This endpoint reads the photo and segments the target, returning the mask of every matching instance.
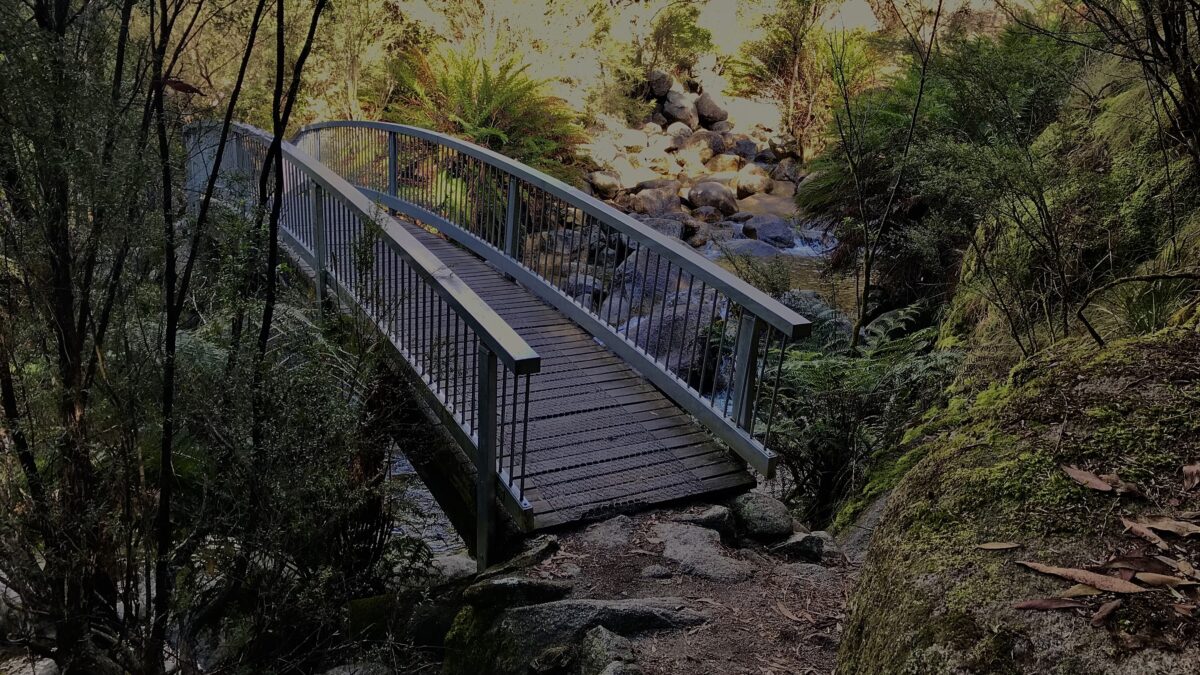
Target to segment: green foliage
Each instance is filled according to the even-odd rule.
[[[712,36],[708,30],[698,26],[696,22],[701,8],[690,2],[673,2],[665,7],[654,17],[649,34],[635,43],[634,61],[643,73],[656,68],[666,69],[679,74],[687,74],[703,54],[713,49]]]
[[[792,501],[799,502],[806,517],[818,528],[830,522],[843,498],[861,489],[869,463],[877,452],[885,450],[899,439],[899,434],[919,416],[924,407],[939,397],[960,358],[957,352],[933,350],[934,329],[911,330],[920,310],[914,306],[876,320],[868,327],[858,355],[847,352],[848,337],[844,335],[816,350],[795,350],[788,352],[784,361],[779,398],[784,417],[779,422],[778,451],[791,482]]]
[[[830,112],[830,98],[835,92],[830,78],[829,47],[826,34],[819,22],[830,0],[784,0],[776,10],[762,19],[759,25],[763,37],[743,43],[736,58],[729,62],[733,94],[752,98],[769,96],[779,107],[786,131],[794,136],[799,144],[801,156],[807,151],[820,149],[811,142],[827,120]]]
[[[497,62],[469,53],[446,52],[430,57],[422,52],[408,52],[392,61],[392,71],[398,83],[397,100],[383,113],[386,120],[421,126],[455,135],[561,177],[570,175],[570,168],[575,160],[575,146],[583,139],[574,114],[563,101],[545,94],[545,83],[528,76],[528,68],[515,56]]]

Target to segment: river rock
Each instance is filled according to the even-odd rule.
[[[736,138],[730,147],[730,152],[739,156],[748,161],[755,160],[759,153],[759,147],[753,140],[748,137],[742,135]]]
[[[672,78],[670,74],[661,70],[656,69],[650,71],[647,76],[647,85],[650,93],[653,97],[661,99],[666,96],[671,89],[672,82]]]
[[[676,521],[690,524],[716,531],[720,536],[723,542],[727,544],[732,544],[736,538],[735,520],[732,512],[729,508],[715,504],[704,511],[697,514],[682,514],[675,519]]]
[[[705,129],[701,129],[694,132],[686,141],[685,147],[707,147],[712,153],[703,161],[707,162],[712,156],[719,155],[726,152],[726,146],[723,138],[721,135]]]
[[[473,606],[483,608],[505,608],[560,600],[570,594],[572,587],[569,583],[551,580],[514,576],[487,579],[474,584],[466,589],[463,594],[464,600]]]
[[[780,501],[760,492],[749,492],[734,498],[731,507],[738,525],[742,532],[753,539],[765,542],[773,542],[781,540],[792,534],[792,518],[786,506]]]
[[[680,221],[664,218],[650,218],[640,220],[645,224],[655,230],[672,238],[677,239],[683,238],[684,226]]]
[[[650,180],[642,181],[635,186],[635,191],[649,190],[654,189],[662,189],[669,190],[676,193],[680,189],[680,184],[678,180],[667,178],[656,178]]]
[[[739,200],[755,194],[770,191],[772,180],[765,169],[752,163],[746,165],[739,170],[737,182],[737,192]]]
[[[627,545],[632,535],[633,522],[627,515],[619,515],[605,521],[591,525],[583,532],[580,538],[586,544],[603,548],[619,548]]]
[[[795,231],[789,222],[777,216],[767,215],[757,215],[742,224],[747,237],[755,238],[781,249],[787,249],[795,246]]]
[[[665,133],[669,138],[671,142],[670,149],[675,150],[684,147],[684,145],[693,132],[692,128],[681,122],[673,122],[665,128]]]
[[[464,552],[463,553],[440,555],[433,558],[431,562],[432,569],[441,582],[453,582],[474,575],[477,570],[477,564],[475,560]]]
[[[697,97],[693,94],[674,90],[667,92],[663,107],[663,111],[667,118],[684,124],[694,130],[700,127],[700,120],[696,106]]]
[[[705,91],[695,100],[695,107],[701,123],[705,126],[710,126],[728,119],[728,113],[723,104],[710,91]]]
[[[663,134],[663,126],[651,121],[643,124],[640,130],[649,137]]]
[[[728,132],[734,129],[734,124],[728,120],[724,120],[712,124],[709,128],[714,132],[723,133]]]
[[[723,219],[723,215],[719,210],[712,206],[702,206],[693,210],[691,214],[693,218],[705,223],[713,223],[718,222]]]
[[[724,153],[715,155],[704,165],[710,172],[737,172],[743,167],[744,161],[741,157],[735,154]]]
[[[657,215],[670,212],[679,211],[681,205],[677,192],[670,189],[651,189],[649,190],[642,190],[631,196],[629,203],[631,208],[636,212],[651,215]]]
[[[717,209],[723,214],[730,215],[738,211],[735,193],[729,187],[713,181],[706,181],[697,184],[690,189],[688,195],[688,200],[694,207],[711,206]]]
[[[612,199],[619,193],[622,187],[619,178],[608,172],[597,171],[588,174],[587,179],[589,183],[592,187],[596,195],[602,199]]]
[[[769,176],[774,180],[779,181],[789,181],[794,183],[798,181],[800,174],[799,163],[793,158],[789,157],[785,157],[778,162],[772,169]]]
[[[795,533],[785,541],[772,547],[771,552],[784,558],[828,565],[834,565],[842,562],[844,558],[832,536],[828,532],[819,531],[808,533]]]
[[[657,524],[654,529],[656,537],[661,540],[664,546],[663,557],[678,563],[683,572],[690,575],[721,582],[732,583],[743,581],[751,575],[753,568],[750,563],[724,555],[720,540],[720,536],[716,531],[685,523],[668,522]]]
[[[619,635],[602,626],[598,626],[588,631],[579,645],[578,660],[581,675],[599,675],[614,662],[625,663],[632,663],[635,659],[632,644],[629,639]]]

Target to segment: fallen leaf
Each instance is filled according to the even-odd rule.
[[[1121,519],[1122,523],[1127,530],[1153,544],[1161,550],[1169,550],[1169,546],[1163,539],[1153,532],[1144,524],[1132,521],[1122,517]]]
[[[1183,520],[1194,521],[1200,521],[1200,511],[1185,511],[1177,514],[1178,518]]]
[[[1192,586],[1198,584],[1196,582],[1172,576],[1147,572],[1140,572],[1135,575],[1136,579],[1151,586],[1162,587]]]
[[[1077,584],[1058,594],[1058,597],[1068,598],[1092,596],[1101,594],[1102,592],[1094,587],[1086,584]]]
[[[1192,617],[1197,605],[1183,604],[1173,604],[1173,609],[1178,613],[1186,617]]]
[[[795,622],[799,622],[806,621],[810,623],[813,621],[810,615],[807,619],[802,619],[798,616],[789,610],[780,602],[776,602],[775,607],[778,612],[785,617]]]
[[[1102,591],[1118,593],[1141,593],[1147,590],[1127,581],[1106,575],[1079,569],[1055,567],[1027,561],[1018,561],[1019,564],[1038,572],[1055,576],[1091,586]]]
[[[1115,610],[1121,606],[1122,600],[1118,599],[1103,604],[1095,613],[1090,620],[1091,626],[1098,627],[1103,626],[1107,619]]]
[[[1182,470],[1184,475],[1183,488],[1185,491],[1190,490],[1200,485],[1200,463],[1185,465]]]
[[[1022,601],[1014,605],[1014,609],[1035,610],[1047,610],[1070,609],[1086,608],[1088,606],[1083,603],[1075,600],[1064,598],[1041,598]]]
[[[1000,551],[1016,549],[1022,547],[1022,544],[1014,542],[987,542],[977,545],[976,548],[984,550],[995,551]]]
[[[1072,479],[1081,485],[1099,491],[1107,492],[1113,490],[1113,486],[1107,483],[1094,473],[1080,469],[1074,466],[1062,465],[1059,467]]]
[[[1167,574],[1177,569],[1173,563],[1162,557],[1134,556],[1115,557],[1102,566],[1107,569],[1117,569],[1132,570],[1136,572],[1153,572]]]
[[[1157,517],[1144,520],[1143,524],[1152,529],[1160,531],[1169,532],[1183,537],[1195,535],[1200,535],[1200,526],[1186,522],[1163,517]]]

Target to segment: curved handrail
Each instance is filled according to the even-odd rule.
[[[300,167],[315,183],[352,209],[360,216],[376,223],[393,243],[397,249],[458,313],[502,362],[519,374],[534,373],[540,371],[540,357],[528,343],[460,278],[434,254],[383,209],[363,195],[356,187],[291,143],[283,142],[281,147],[285,159]],[[263,130],[235,121],[232,126],[242,133],[256,136],[270,144],[271,136]]]
[[[463,280],[399,222],[349,182],[292,143],[281,144],[283,170],[279,236],[292,255],[314,279],[318,300],[335,295],[343,307],[367,318],[394,347],[406,365],[424,385],[423,395],[464,446],[471,447],[479,470],[478,504],[490,505],[494,479],[502,485],[501,496],[524,528],[529,525],[532,509],[524,494],[531,376],[541,370],[541,356]],[[217,173],[221,201],[252,214],[257,200],[257,179],[275,168],[264,166],[272,138],[268,133],[246,124],[234,123]],[[200,121],[185,129],[188,145],[187,190],[195,195],[198,184],[209,179],[216,158],[218,124]],[[487,526],[481,531],[480,560],[486,560]],[[275,175],[266,183],[273,191]]]
[[[573,203],[594,217],[605,220],[627,234],[633,234],[648,241],[657,251],[693,268],[696,275],[712,286],[720,289],[741,305],[751,309],[756,315],[791,338],[804,337],[811,328],[808,320],[770,296],[704,257],[678,239],[672,239],[609,205],[561,181],[491,150],[442,133],[407,125],[373,121],[326,121],[303,127],[295,136],[297,140],[312,132],[328,128],[349,127],[374,129],[387,132],[396,132],[434,142],[498,167],[532,185]]]
[[[490,150],[434,131],[391,123],[364,121],[333,121],[304,127],[294,139],[374,201],[439,231],[485,259],[578,323],[727,443],[758,471],[773,476],[778,457],[770,448],[784,353],[790,340],[809,334],[808,320],[701,255],[678,238],[663,233],[562,182]],[[759,386],[768,375],[775,382],[772,387]]]

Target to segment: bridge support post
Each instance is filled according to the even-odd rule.
[[[478,348],[477,450],[476,464],[477,470],[476,499],[476,558],[478,570],[483,572],[490,563],[490,551],[495,525],[493,506],[495,500],[496,432],[497,356],[481,343]]]
[[[757,367],[759,342],[765,325],[763,321],[749,312],[743,312],[738,331],[738,339],[735,350],[734,414],[734,420],[739,427],[753,436],[754,408],[757,386]]]
[[[519,216],[519,182],[516,177],[510,175],[508,184],[506,216],[505,223],[503,249],[507,257],[515,260],[518,252]],[[511,281],[512,277],[505,275]]]
[[[398,198],[398,184],[397,180],[398,164],[398,157],[397,134],[394,132],[388,132],[388,153],[387,168],[388,172],[387,183],[387,194],[394,198]],[[395,211],[389,209],[394,216]]]
[[[326,276],[327,254],[325,222],[325,201],[323,188],[314,182],[312,187],[311,220],[313,231],[313,241],[315,285],[318,304],[324,309],[327,299],[327,283]]]

